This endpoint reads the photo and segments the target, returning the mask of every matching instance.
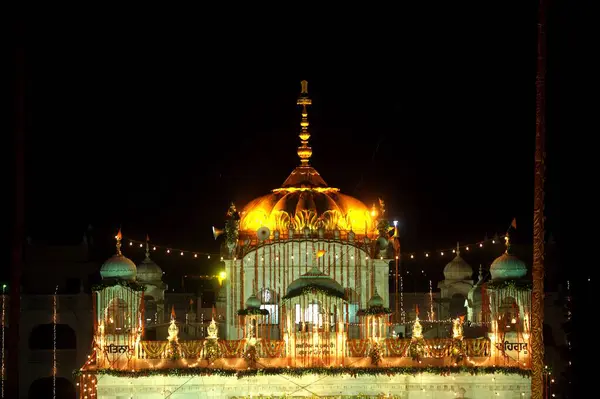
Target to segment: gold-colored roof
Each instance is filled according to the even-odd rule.
[[[297,150],[302,164],[294,169],[279,189],[274,189],[271,193],[253,200],[243,208],[240,214],[240,230],[253,232],[264,226],[268,227],[272,231],[278,230],[282,232],[291,228],[298,231],[308,227],[314,230],[322,226],[326,230],[352,230],[356,233],[363,233],[375,230],[375,226],[368,207],[357,199],[347,195],[341,194],[339,189],[330,187],[313,167],[308,165],[312,149],[307,145],[310,135],[308,131],[307,106],[313,104],[307,93],[307,81],[302,81],[302,90],[297,104],[302,106],[301,130],[299,136],[301,140],[301,145]]]

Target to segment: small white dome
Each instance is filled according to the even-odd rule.
[[[102,279],[111,279],[109,278],[118,279],[129,280],[131,281],[136,279],[137,269],[135,263],[128,258],[120,254],[115,254],[110,258],[106,261],[105,261],[100,270],[100,272]]]
[[[495,259],[490,267],[490,272],[492,280],[517,279],[524,277],[527,273],[527,267],[525,263],[514,255],[505,252],[499,257]]]
[[[144,283],[144,282],[148,283],[153,282],[158,282],[162,281],[162,277],[163,273],[161,268],[147,255],[145,259],[137,266],[137,281]]]
[[[470,265],[460,256],[458,251],[456,257],[446,265],[443,272],[446,280],[471,280],[472,278],[473,271]]]

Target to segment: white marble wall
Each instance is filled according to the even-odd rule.
[[[182,377],[156,377],[124,378],[105,376],[98,379],[98,398],[105,399],[130,398],[163,398],[171,393],[170,399],[233,398],[288,395],[290,397],[339,397],[343,395],[389,395],[393,397],[407,399],[426,399],[464,398],[475,399],[510,398],[530,398],[530,379],[511,375],[483,375],[473,376],[466,374],[447,377],[425,373],[417,376],[399,375],[390,377],[386,376],[360,376],[356,378],[349,376],[334,376],[308,375],[300,378],[285,376],[259,376],[239,379],[235,377],[206,376]]]
[[[366,307],[367,302],[373,294],[370,283],[373,270],[375,274],[374,279],[377,290],[387,305],[389,301],[388,259],[370,259],[365,251],[346,242],[311,239],[300,239],[276,242],[262,246],[246,254],[243,259],[225,260],[228,278],[225,284],[226,298],[227,339],[238,339],[238,330],[235,326],[236,312],[253,291],[253,285],[259,289],[268,288],[284,295],[289,284],[314,266],[339,282],[342,286],[353,290],[361,308]],[[243,265],[244,274],[242,294],[240,271]],[[317,258],[316,253],[322,249],[326,251],[324,256]],[[256,276],[255,268],[258,264],[258,276]]]

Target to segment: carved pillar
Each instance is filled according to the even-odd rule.
[[[532,399],[542,399],[544,387],[543,381],[544,359],[543,327],[544,313],[544,207],[544,187],[545,167],[544,163],[545,153],[545,54],[546,50],[545,35],[545,0],[540,0],[538,14],[538,48],[536,86],[536,117],[534,197],[533,232],[533,263],[532,274],[533,280],[532,303],[532,334],[531,338],[532,374],[531,386],[532,390]]]

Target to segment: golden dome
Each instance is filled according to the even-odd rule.
[[[309,160],[312,154],[312,148],[307,144],[310,137],[307,106],[312,105],[312,100],[308,97],[307,82],[302,80],[301,85],[302,89],[297,104],[302,106],[301,131],[299,135],[302,145],[296,150],[302,164],[294,170],[285,181],[280,188],[272,190],[270,194],[257,198],[245,206],[240,213],[240,231],[254,232],[264,226],[273,231],[277,230],[282,231],[290,229],[300,231],[307,227],[314,230],[322,227],[326,230],[349,230],[363,234],[375,230],[375,225],[368,208],[360,201],[352,197],[340,193],[338,188],[329,187],[317,171],[309,165]]]
[[[270,194],[257,198],[245,206],[240,213],[240,231],[255,231],[261,227],[266,226],[272,231],[278,230],[282,231],[290,229],[300,231],[307,227],[314,231],[322,226],[325,230],[352,230],[356,233],[370,232],[376,229],[369,210],[366,205],[357,199],[340,193],[339,189],[329,187],[314,168],[300,166],[293,171],[280,188],[273,190]]]

